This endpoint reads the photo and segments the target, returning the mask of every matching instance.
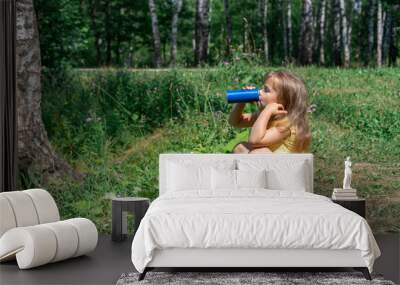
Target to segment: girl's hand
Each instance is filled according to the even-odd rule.
[[[263,107],[264,108],[261,104],[260,101],[253,101],[249,103],[256,105],[259,111],[262,111]],[[244,87],[243,86],[242,90],[249,90],[256,89],[256,87],[254,86],[248,85]]]
[[[256,87],[255,86],[251,86],[249,85],[244,87],[241,89],[247,90],[256,89]]]
[[[266,105],[265,110],[266,112],[270,112],[272,116],[273,115],[286,115],[287,113],[286,109],[285,111],[283,105],[278,103],[270,103]]]

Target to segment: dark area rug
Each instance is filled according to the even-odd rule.
[[[216,285],[220,284],[225,285],[238,284],[259,284],[288,285],[307,284],[348,285],[352,284],[385,285],[396,285],[392,281],[384,280],[382,275],[372,274],[373,281],[366,280],[361,272],[155,272],[149,271],[144,280],[138,281],[139,273],[123,273],[116,284],[118,285],[155,284],[159,285],[168,284],[177,284],[181,285],[186,284],[211,284]]]

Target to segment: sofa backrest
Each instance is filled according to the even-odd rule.
[[[184,177],[172,172],[176,165],[183,165],[184,168],[196,166],[212,166],[225,169],[253,170],[260,169],[277,170],[278,175],[272,176],[270,181],[276,184],[280,182],[289,182],[293,185],[299,185],[298,189],[301,191],[313,192],[313,154],[309,153],[281,154],[219,154],[170,153],[166,154],[160,154],[159,159],[159,196],[171,190],[169,185],[171,185],[173,179],[184,179]],[[274,174],[274,171],[269,172]]]
[[[29,190],[4,192],[0,193],[0,237],[7,231],[12,228],[19,227],[29,226],[46,223],[55,222],[60,220],[59,212],[56,204],[53,198],[46,190],[40,189],[27,189]]]

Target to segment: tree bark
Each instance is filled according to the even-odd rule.
[[[249,41],[248,32],[248,22],[247,18],[244,17],[243,20],[243,28],[244,26],[243,33],[243,51],[244,53],[248,52]]]
[[[177,47],[177,43],[178,23],[179,13],[180,13],[182,6],[182,0],[174,0],[173,3],[174,6],[173,15],[171,27],[171,66],[175,66],[176,65]]]
[[[110,19],[110,2],[108,1],[106,1],[105,8],[105,19],[106,39],[106,65],[109,66],[111,65],[112,57],[112,49],[111,44],[112,46],[111,24],[112,26]]]
[[[343,63],[344,67],[349,67],[350,63],[350,50],[348,36],[348,27],[345,2],[344,0],[339,0],[340,9],[341,25],[341,40],[343,52],[343,58],[344,56]]]
[[[349,0],[349,4],[351,8],[349,9],[350,11],[348,12],[350,12],[347,18],[347,43],[349,48],[349,52],[350,62],[352,59],[351,60],[352,49],[353,51],[352,44],[352,34],[353,20],[353,16],[355,3],[353,0]]]
[[[302,14],[301,27],[299,43],[299,60],[300,64],[305,65],[312,63],[313,47],[313,25],[312,4],[312,0],[303,0]]]
[[[382,1],[380,0],[378,0],[377,7],[377,34],[376,53],[376,63],[378,67],[381,67],[382,65],[382,49],[383,29],[383,22],[385,21],[382,21]]]
[[[354,59],[356,62],[360,62],[361,55],[363,46],[363,42],[362,39],[365,38],[365,30],[361,29],[362,25],[361,23],[362,21],[362,15],[363,7],[362,0],[354,0],[353,18],[352,21],[359,28],[355,31],[357,32],[356,36],[357,40],[357,44],[356,45],[353,49],[355,51],[354,54]],[[352,38],[352,30],[349,32],[350,36],[350,41]]]
[[[284,56],[284,60],[285,64],[287,63],[288,59],[288,45],[287,26],[286,15],[287,7],[285,7],[285,0],[281,0],[280,3],[281,12],[282,18],[282,32]]]
[[[368,45],[366,59],[366,64],[368,65],[372,60],[373,55],[374,35],[374,29],[375,9],[375,0],[369,0],[369,4],[368,23]]]
[[[287,35],[288,41],[287,39],[288,47],[288,55],[289,61],[292,61],[293,52],[293,48],[292,29],[292,0],[287,0],[287,14],[286,18],[287,24]]]
[[[320,4],[319,15],[319,28],[318,47],[318,61],[320,65],[325,65],[325,51],[324,47],[325,41],[325,27],[326,7],[326,0],[321,0]]]
[[[233,35],[232,34],[232,17],[230,13],[229,4],[229,0],[224,0],[224,9],[226,25],[226,54],[228,57],[231,56],[232,42]]]
[[[99,66],[100,66],[101,62],[101,57],[100,38],[100,34],[98,31],[97,22],[96,24],[97,13],[97,9],[96,2],[97,1],[93,0],[89,2],[90,8],[90,14],[91,26],[95,40],[94,39],[95,44],[96,54],[96,65]]]
[[[263,45],[264,59],[266,64],[270,63],[269,62],[269,60],[268,35],[267,23],[268,9],[268,0],[261,0],[262,18],[262,25],[263,41]]]
[[[332,0],[332,4],[333,24],[333,34],[334,38],[333,45],[333,60],[335,65],[339,66],[342,64],[341,53],[341,31],[340,26],[341,28],[340,15],[340,5],[339,0]]]
[[[40,175],[45,183],[51,178],[64,178],[68,176],[74,179],[80,180],[83,176],[74,170],[63,160],[56,155],[49,142],[47,134],[42,120],[41,105],[41,61],[39,37],[35,13],[32,0],[16,0],[16,25],[17,29],[16,48],[17,84],[16,90],[17,98],[18,143],[18,166],[21,173]]]
[[[163,63],[162,64],[161,51],[161,47],[160,34],[159,30],[157,13],[156,6],[154,0],[148,0],[149,9],[150,13],[152,26],[153,44],[154,51],[153,58],[154,66],[158,68],[159,66],[160,68]]]
[[[395,66],[396,64],[398,53],[398,48],[396,45],[397,40],[396,33],[394,26],[393,20],[392,20],[390,28],[390,41],[388,55],[388,62],[389,66]]]
[[[390,28],[392,19],[391,15],[391,11],[389,8],[388,11],[385,12],[385,20],[383,24],[384,28],[383,38],[382,49],[382,63],[383,65],[387,64],[388,54],[390,42]]]
[[[208,58],[208,48],[209,26],[209,20],[208,16],[209,12],[209,0],[196,0],[196,10],[195,33],[195,64],[200,65],[204,64]]]

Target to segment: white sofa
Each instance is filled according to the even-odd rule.
[[[30,190],[6,192],[0,193],[0,262],[16,259],[20,269],[26,269],[83,255],[95,249],[98,239],[98,233],[94,223],[87,219],[83,218],[76,218],[60,221],[59,211],[53,198],[46,190],[40,189],[28,189]]]

